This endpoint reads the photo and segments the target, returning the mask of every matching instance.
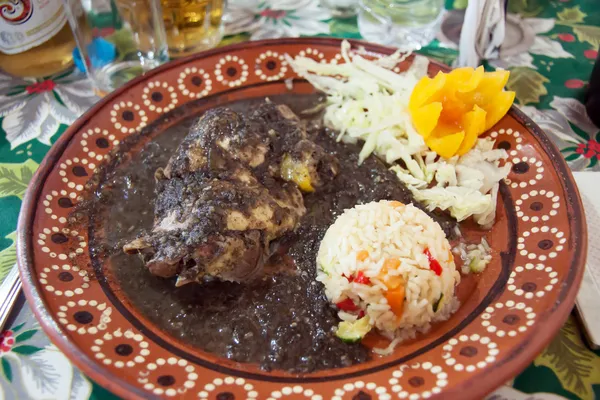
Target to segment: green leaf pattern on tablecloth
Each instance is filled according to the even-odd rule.
[[[572,316],[563,327],[560,333],[534,362],[535,366],[546,366],[552,369],[562,384],[565,389],[575,394],[583,400],[593,400],[595,396],[592,385],[600,384],[600,357],[588,350],[581,338],[577,329],[575,320]]]
[[[30,159],[22,163],[0,163],[0,197],[12,196],[16,196],[22,199],[29,182],[38,166],[36,162]]]
[[[354,38],[360,38],[360,33],[357,26],[356,19],[352,18],[346,19],[333,19],[329,22],[329,26],[331,34],[337,37]]]
[[[548,93],[544,84],[550,81],[548,79],[537,71],[527,67],[517,67],[510,69],[510,77],[506,87],[510,90],[515,91],[518,103],[522,105],[526,105],[529,103],[538,103],[540,98]]]
[[[573,26],[573,30],[577,37],[579,41],[589,43],[596,50],[600,45],[600,26],[582,25],[577,25]]]
[[[581,11],[580,6],[574,6],[576,7],[566,8],[556,14],[559,21],[574,23],[579,23],[583,22],[587,14]]]
[[[6,236],[6,238],[11,240],[12,244],[8,247],[0,251],[0,284],[2,283],[10,271],[16,263],[16,248],[15,244],[16,236],[16,232],[13,232]]]
[[[10,382],[12,382],[12,376],[13,376],[12,372],[12,368],[10,364],[5,358],[1,358],[0,361],[1,361],[2,371],[5,378]]]
[[[518,14],[524,17],[533,17],[538,15],[543,11],[543,7],[538,0],[508,0],[508,8],[511,13]]]
[[[453,3],[453,9],[458,9],[456,10],[464,9],[466,8],[468,4],[468,0],[454,0]]]
[[[38,331],[37,329],[32,329],[25,331],[17,335],[15,339],[15,343],[20,343],[26,341],[35,335]]]
[[[15,353],[23,355],[29,355],[34,354],[44,349],[35,346],[25,345],[20,345],[22,346],[17,346],[12,349],[12,352]]]
[[[0,163],[0,198],[14,196],[22,199],[29,183],[38,165],[35,161],[29,159],[21,163]],[[4,237],[12,242],[9,246],[0,251],[0,284],[2,283],[16,262],[16,248],[15,246],[16,232],[12,232]]]

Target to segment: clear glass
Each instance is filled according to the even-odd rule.
[[[162,19],[162,13],[159,0],[64,0],[67,15],[78,46],[78,53],[74,55],[75,64],[80,69],[84,69],[93,82],[99,95],[105,95],[137,76],[169,60],[165,31]]]
[[[444,9],[444,0],[359,0],[358,26],[361,34],[366,40],[393,46],[405,50],[416,50],[432,41],[439,29]]]
[[[332,16],[339,18],[347,18],[356,15],[358,6],[358,0],[321,0],[320,2],[322,6],[330,10]]]
[[[223,36],[223,16],[224,0],[161,0],[163,16],[170,56],[175,58],[184,56],[215,47],[221,40]]]

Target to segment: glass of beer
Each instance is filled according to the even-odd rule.
[[[223,37],[223,27],[222,20],[224,0],[161,0],[163,16],[170,56],[174,58],[180,57],[215,47]]]
[[[126,82],[169,60],[160,4],[159,0],[64,0],[67,15],[76,40],[78,49],[74,54],[74,63],[80,70],[84,70],[91,79],[98,94],[102,96],[112,91]]]
[[[360,0],[358,23],[360,32],[365,40],[394,46],[402,50],[414,50],[419,49],[433,40],[440,26],[444,7],[444,0]]]

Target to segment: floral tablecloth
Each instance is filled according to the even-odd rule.
[[[527,53],[491,62],[487,66],[511,69],[508,88],[515,91],[518,105],[553,138],[573,170],[600,170],[600,131],[587,117],[582,101],[589,76],[600,45],[600,9],[597,0],[510,0],[509,11],[518,15],[536,36]],[[76,118],[97,100],[87,80],[74,70],[43,79],[22,79],[0,75],[0,282],[15,263],[15,229],[22,198],[30,178],[52,144]],[[0,399],[112,399],[116,397],[87,378],[53,345],[41,330],[28,305],[23,301],[16,308],[8,329],[0,335]],[[332,19],[319,5],[318,0],[232,0],[226,28],[228,34],[221,45],[248,40],[288,36],[311,35],[360,38],[356,19]],[[575,318],[571,317],[550,345],[512,383],[513,388],[526,393],[546,392],[572,399],[600,399],[600,353],[589,350],[584,344]],[[458,55],[453,44],[435,40],[421,52],[451,65]],[[505,389],[489,396],[494,399],[557,398],[546,393],[528,397],[517,391]],[[465,8],[467,0],[450,0],[446,8]]]

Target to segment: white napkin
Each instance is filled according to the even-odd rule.
[[[576,299],[576,305],[583,324],[585,329],[588,341],[591,347],[596,348],[600,348],[600,244],[596,238],[600,237],[600,172],[574,172],[574,176],[578,186],[581,195],[586,216],[588,235],[588,247],[587,262],[581,288]]]
[[[507,0],[469,0],[466,11],[460,37],[459,48],[458,66],[463,67],[467,66],[476,67],[479,65],[481,59],[493,59],[498,58],[500,47],[504,41],[505,35],[506,6]]]

